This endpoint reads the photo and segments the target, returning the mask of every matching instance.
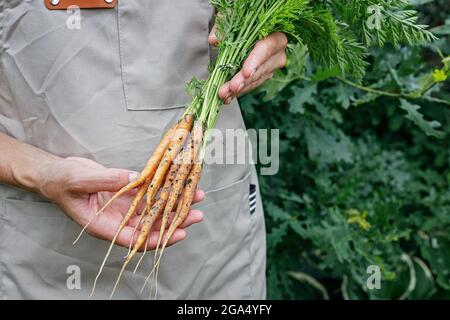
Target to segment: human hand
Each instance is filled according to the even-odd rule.
[[[219,91],[219,97],[223,100],[225,104],[230,104],[234,98],[251,91],[255,89],[271,78],[276,70],[285,67],[287,61],[286,50],[288,42],[286,35],[280,32],[275,32],[257,43],[252,51],[244,63],[243,68],[228,82],[223,85]],[[218,44],[218,39],[215,34],[216,28],[214,27],[209,36],[209,43],[214,46]]]
[[[72,219],[80,225],[84,227],[114,194],[131,181],[137,177],[137,173],[131,171],[119,169],[109,169],[91,160],[80,158],[55,159],[43,168],[40,189],[41,193],[56,204]],[[97,217],[92,221],[86,230],[90,235],[103,240],[112,241],[118,227],[128,210],[137,190],[133,190],[117,199]],[[203,220],[203,213],[198,210],[191,210],[184,224],[176,230],[168,245],[172,245],[186,238],[186,233],[184,229]],[[137,238],[137,234],[133,234],[141,216],[134,216],[121,232],[116,241],[117,245],[128,247]],[[155,248],[158,240],[160,223],[156,222],[154,229],[150,235],[147,244],[147,249],[151,250]],[[205,193],[200,190],[195,194],[194,203],[204,200]],[[136,211],[140,214],[145,207],[145,201],[142,202]]]

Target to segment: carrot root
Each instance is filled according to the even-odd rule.
[[[172,126],[163,137],[137,180],[122,188],[98,211],[84,227],[74,242],[76,243],[91,223],[113,202],[122,195],[138,187],[138,191],[127,213],[122,220],[103,260],[96,278],[89,299],[93,296],[97,282],[111,253],[113,247],[120,233],[133,216],[141,200],[146,196],[146,206],[142,215],[134,228],[126,256],[111,293],[109,299],[113,297],[115,292],[126,269],[138,251],[144,246],[143,252],[134,269],[133,273],[137,272],[147,252],[151,231],[157,219],[161,216],[161,224],[156,247],[152,269],[146,278],[141,293],[150,278],[154,275],[155,293],[155,300],[158,292],[158,285],[157,281],[161,259],[166,248],[175,231],[185,220],[188,215],[202,171],[202,163],[196,162],[203,138],[203,128],[200,123],[194,122],[193,114],[185,114],[176,125]],[[175,206],[177,206],[174,218],[169,224],[169,218]],[[190,139],[185,149],[181,151],[189,135]],[[149,299],[153,295],[153,283],[149,293]],[[141,228],[137,237],[134,241],[138,228]]]
[[[194,119],[192,115],[185,115],[180,121],[177,126],[175,131],[172,137],[169,145],[162,158],[154,175],[154,177],[148,189],[147,194],[147,209],[149,210],[154,199],[173,161],[183,146],[186,140],[193,125]]]
[[[143,253],[137,263],[133,272],[133,274],[137,274],[136,273],[145,256],[147,252],[148,242],[148,238],[147,236],[147,241],[145,243],[145,248]]]
[[[91,298],[94,294],[97,282],[102,272],[107,260],[109,257],[113,247],[120,233],[131,218],[135,212],[140,202],[143,198],[145,194],[147,183],[145,183],[140,189],[136,195],[127,213],[121,222],[117,230],[105,256],[103,260],[100,268],[94,282],[89,298]]]
[[[140,218],[138,222],[135,226],[133,230],[132,238],[130,239],[130,243],[129,243],[127,255],[123,258],[125,259],[129,256],[132,249],[136,232],[139,227],[142,223],[146,215],[144,209],[144,212],[142,213]]]
[[[137,252],[146,242],[151,229],[156,219],[159,215],[164,207],[166,201],[159,200],[153,205],[151,212],[147,216],[138,238],[130,254],[126,259],[117,279],[113,290],[111,294],[110,299],[111,299],[116,289],[126,267],[130,262]]]
[[[155,260],[153,267],[146,279],[142,288],[141,291],[145,288],[146,284],[155,271],[158,270],[164,251],[170,239],[175,231],[184,221],[189,213],[191,205],[192,204],[196,189],[201,176],[202,168],[202,164],[197,162],[193,165],[186,182],[186,186],[184,190],[179,204],[178,205],[176,214],[172,222],[166,235],[158,257]],[[157,279],[154,280],[157,282]]]

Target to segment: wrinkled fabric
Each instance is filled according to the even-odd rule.
[[[206,0],[187,0],[155,1],[121,0],[116,9],[82,10],[81,30],[71,30],[66,27],[67,12],[63,11],[48,11],[41,0],[12,1],[0,0],[0,131],[59,156],[74,156],[90,158],[106,166],[140,171],[167,128],[179,118],[189,100],[184,89],[185,81],[194,76],[205,79],[210,54],[207,37],[214,12]],[[163,299],[265,299],[265,226],[260,198],[255,215],[250,215],[248,194],[250,182],[256,184],[254,167],[247,165],[231,165],[206,165],[200,186],[207,191],[207,199],[198,206],[205,212],[205,221],[190,228],[188,239],[167,250],[160,269],[158,296]],[[86,236],[74,247],[72,242],[81,229],[55,206],[39,196],[10,186],[0,185],[0,299],[86,299],[109,243]],[[127,270],[115,298],[126,299],[148,298],[139,292],[151,264],[151,253],[135,276]],[[106,266],[96,291],[96,298],[103,299],[108,297],[127,249],[116,248]],[[220,130],[245,128],[238,105],[234,104],[222,110],[217,126]],[[81,290],[70,290],[67,285],[72,265],[81,269]]]

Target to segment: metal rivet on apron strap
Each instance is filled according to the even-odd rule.
[[[55,6],[59,4],[60,1],[58,0],[50,0],[50,3]]]
[[[250,184],[249,199],[250,213],[251,215],[255,213],[257,204],[257,194],[256,185],[252,184]]]
[[[109,4],[113,2],[113,0],[105,0],[105,2]]]

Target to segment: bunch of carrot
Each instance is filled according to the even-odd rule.
[[[145,197],[146,207],[137,224],[135,230],[140,226],[140,232],[134,244],[130,243],[130,249],[115,285],[112,296],[126,267],[135,255],[142,247],[147,248],[147,239],[156,221],[161,217],[161,224],[158,242],[158,250],[161,246],[161,255],[175,231],[184,221],[188,215],[201,174],[202,168],[202,161],[199,157],[199,151],[203,141],[204,126],[199,122],[195,120],[195,116],[190,112],[191,108],[189,109],[178,122],[167,131],[136,181],[130,183],[114,195],[97,213],[94,218],[100,214],[116,199],[134,189],[138,190],[128,211],[121,222],[117,230],[95,280],[91,296],[94,292],[95,286],[119,234],[127,224],[137,213],[137,208],[139,204]],[[168,226],[169,216],[176,209],[174,218]],[[83,229],[80,236],[93,220],[93,218]],[[157,249],[155,255],[155,270],[157,263]],[[165,238],[163,232],[168,229]]]
[[[146,207],[136,228],[141,227],[136,241],[131,246],[113,290],[112,296],[125,269],[139,250],[145,248],[150,233],[158,218],[162,220],[152,269],[146,280],[153,274],[157,274],[162,255],[175,230],[182,224],[188,215],[201,174],[203,165],[203,157],[207,141],[207,130],[215,127],[222,101],[218,97],[218,89],[235,74],[258,41],[276,31],[283,32],[288,35],[295,41],[301,42],[301,29],[297,28],[297,23],[306,21],[318,29],[323,20],[324,30],[332,24],[322,17],[328,17],[321,8],[314,10],[312,2],[305,0],[210,0],[217,10],[216,26],[219,42],[217,59],[212,63],[209,79],[203,81],[195,79],[189,83],[188,90],[193,99],[181,119],[166,132],[142,171],[138,179],[122,189],[96,214],[94,218],[103,212],[115,199],[136,188],[137,193],[119,227],[104,259],[94,283],[92,293],[119,234],[131,219],[137,215],[136,211],[140,202],[145,199]],[[174,217],[169,224],[169,215],[175,211]],[[346,47],[332,51],[338,54]]]

